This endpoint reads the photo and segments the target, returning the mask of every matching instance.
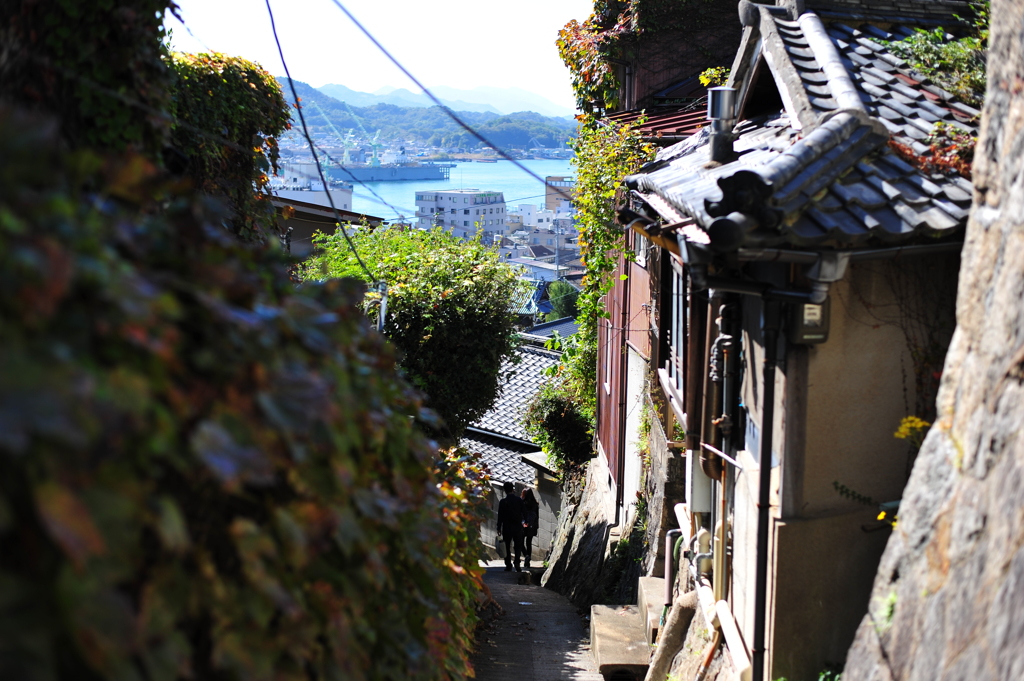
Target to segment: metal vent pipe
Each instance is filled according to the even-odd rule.
[[[732,160],[733,152],[732,143],[733,139],[732,132],[735,123],[736,89],[728,87],[716,87],[708,89],[708,108],[707,119],[711,122],[710,155],[712,162],[725,163]]]

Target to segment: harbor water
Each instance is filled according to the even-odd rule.
[[[495,163],[461,162],[451,169],[449,180],[390,182],[376,182],[354,185],[352,209],[357,212],[393,220],[400,215],[414,222],[416,213],[415,196],[417,191],[444,190],[466,188],[503,192],[506,203],[510,211],[520,204],[543,205],[545,192],[543,183],[536,180],[509,161],[500,160]],[[573,173],[569,160],[526,160],[519,162],[542,179],[547,176],[568,176]],[[369,189],[379,195],[379,199],[371,193]]]

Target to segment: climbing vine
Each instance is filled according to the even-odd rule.
[[[87,147],[117,152],[128,148],[143,152],[151,159],[158,159],[166,142],[170,122],[166,114],[173,77],[165,66],[164,13],[177,10],[170,0],[136,0],[116,3],[104,2],[13,0],[5,3],[0,28],[0,99],[54,115],[64,140],[74,147]]]
[[[735,3],[718,0],[595,0],[592,15],[582,22],[571,20],[559,32],[556,42],[560,56],[570,71],[578,108],[589,114],[617,108],[619,83],[614,65],[634,61],[642,42],[655,36],[675,34],[681,37],[696,31],[720,27],[719,21],[724,8],[734,15]],[[698,40],[704,58],[713,63],[713,52],[702,44],[706,41]]]
[[[731,70],[729,67],[711,67],[703,71],[699,76],[700,83],[706,87],[721,86],[725,85],[728,80]]]
[[[217,206],[135,155],[102,158],[83,151],[65,154],[52,126],[0,106],[0,586],[0,678],[39,681],[58,679],[277,679],[288,681],[395,679],[449,680],[470,677],[468,657],[478,576],[476,534],[486,480],[476,460],[453,452],[443,460],[418,426],[429,419],[420,396],[396,370],[395,349],[366,323],[359,281],[339,280],[295,286],[281,250],[246,246],[223,231]]]
[[[626,248],[626,239],[621,227],[615,221],[615,196],[623,178],[639,169],[642,164],[653,158],[655,145],[644,141],[638,130],[644,119],[638,120],[634,125],[611,122],[598,123],[589,119],[583,121],[574,144],[575,156],[573,160],[576,177],[573,201],[577,214],[581,259],[586,269],[582,290],[577,301],[579,332],[562,357],[565,372],[571,391],[592,418],[596,409],[596,363],[599,319],[609,318],[602,299],[611,289],[621,255],[632,258],[632,251]]]
[[[950,39],[944,28],[919,29],[911,36],[903,40],[888,43],[893,53],[905,59],[917,70],[931,78],[963,100],[978,107],[983,102],[986,86],[986,51],[989,33],[990,0],[971,3],[974,16],[970,19],[974,29],[971,34],[957,39]]]
[[[577,302],[579,330],[567,338],[555,337],[548,346],[562,351],[560,362],[554,369],[548,384],[529,405],[527,423],[553,460],[567,462],[566,468],[579,465],[584,459],[580,451],[590,453],[592,432],[596,423],[598,327],[600,319],[609,317],[601,298],[611,290],[621,255],[632,258],[621,227],[615,221],[614,201],[622,179],[653,157],[654,146],[644,141],[634,125],[606,121],[599,123],[591,117],[584,116],[574,143],[576,180],[572,198],[577,214],[581,259],[586,269]]]

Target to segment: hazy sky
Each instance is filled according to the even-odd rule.
[[[592,10],[592,0],[518,0],[512,3],[489,0],[342,0],[351,13],[426,86],[441,85],[464,88],[480,86],[520,87],[546,97],[563,106],[574,107],[568,72],[559,59],[555,42],[558,30],[570,19],[585,19]],[[284,53],[294,79],[316,86],[337,82],[359,91],[371,92],[385,86],[415,88],[348,20],[330,0],[271,0]],[[214,50],[257,61],[276,76],[284,74],[273,40],[264,0],[177,0],[187,29],[174,19],[167,20],[175,50],[192,52]]]

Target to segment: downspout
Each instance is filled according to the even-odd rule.
[[[703,345],[707,321],[706,315],[708,307],[706,292],[699,291],[691,285],[689,289],[687,337],[686,375],[685,397],[687,422],[686,427],[686,448],[698,456],[701,448],[702,378],[701,366],[703,365],[704,349]]]
[[[713,424],[720,399],[720,384],[710,379],[710,357],[714,334],[715,305],[719,297],[715,291],[709,297],[707,309],[705,337],[701,361],[702,392],[701,437],[697,452],[702,471],[709,478],[716,481],[721,479],[722,463],[717,456],[707,451],[702,445],[706,443],[718,449],[717,430]]]
[[[780,303],[776,300],[765,298],[763,302],[762,334],[764,339],[763,398],[759,468],[759,488],[754,615],[754,630],[752,646],[752,669],[754,681],[765,681],[765,653],[767,585],[769,550],[770,492],[774,414],[774,400],[778,334],[780,329]]]

